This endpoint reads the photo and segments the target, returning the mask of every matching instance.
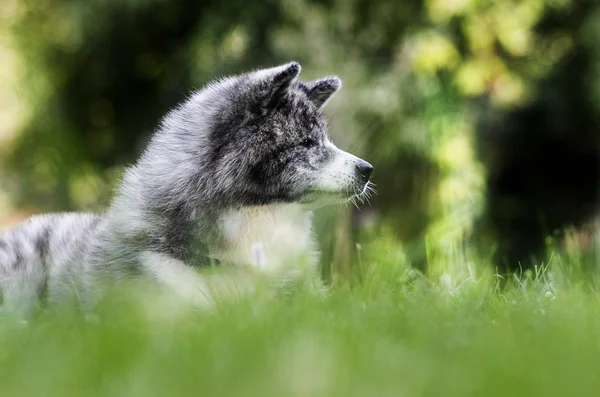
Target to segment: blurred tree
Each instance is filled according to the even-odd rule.
[[[536,83],[530,100],[518,107],[493,112],[492,117],[482,118],[478,131],[480,155],[488,170],[486,209],[482,222],[483,229],[492,231],[492,237],[498,244],[496,262],[502,271],[526,269],[543,261],[546,235],[561,235],[568,226],[581,226],[590,221],[598,210],[600,199],[600,108],[598,104],[600,71],[597,66],[600,59],[600,45],[597,41],[600,6],[594,1],[581,1],[566,9],[552,9],[539,23],[536,30],[541,37],[569,34],[573,43],[563,60],[552,69],[548,77]]]

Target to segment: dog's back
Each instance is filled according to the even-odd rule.
[[[0,290],[3,304],[2,311],[12,311],[27,312],[33,310],[40,296],[52,296],[57,299],[55,295],[68,290],[61,284],[78,282],[75,276],[80,268],[89,243],[93,238],[100,219],[98,215],[83,213],[61,213],[35,216],[0,235]]]

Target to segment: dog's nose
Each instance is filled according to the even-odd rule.
[[[358,164],[356,166],[357,172],[367,180],[368,180],[371,175],[373,170],[373,166],[369,163],[363,160],[359,160]]]

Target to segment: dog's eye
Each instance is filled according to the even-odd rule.
[[[309,147],[316,146],[317,143],[316,140],[315,140],[311,138],[306,138],[301,141],[300,145],[304,147]]]

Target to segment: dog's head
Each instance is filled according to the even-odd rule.
[[[302,67],[297,63],[292,62],[281,66],[257,71],[217,82],[207,88],[211,94],[204,97],[207,106],[212,106],[212,120],[207,141],[209,164],[214,174],[212,184],[235,202],[247,205],[279,202],[328,203],[346,201],[369,192],[369,180],[373,167],[365,161],[336,147],[328,137],[326,120],[321,110],[334,93],[342,86],[338,77],[328,77],[308,82],[297,81]]]

